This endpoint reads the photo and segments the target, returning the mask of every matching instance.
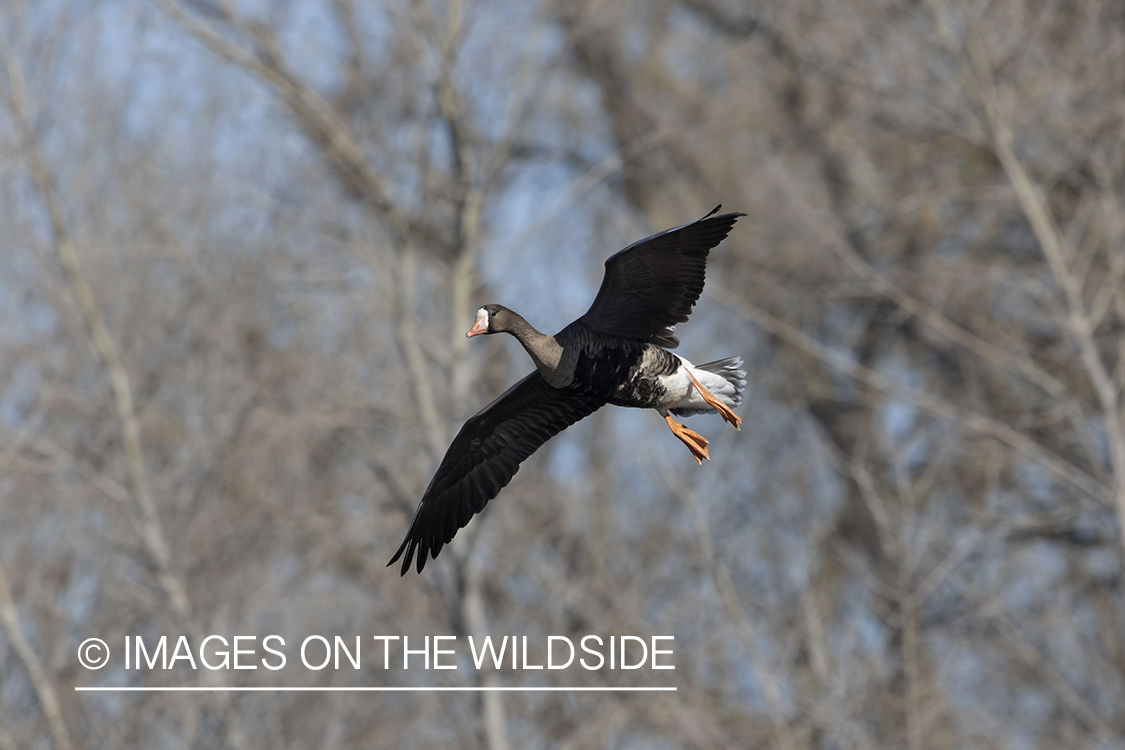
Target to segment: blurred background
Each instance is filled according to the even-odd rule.
[[[893,748],[1125,748],[1125,200],[1125,4],[1100,0],[637,0],[274,0],[7,0],[0,9],[0,750],[31,748]],[[677,351],[696,362],[742,354],[751,380],[738,433],[712,415],[688,423],[711,439],[711,462],[699,468],[653,412],[606,408],[552,440],[420,576],[385,568],[437,463],[461,423],[532,367],[514,339],[463,339],[479,305],[499,301],[551,333],[587,309],[609,254],[652,232],[699,218],[717,204],[749,214],[711,255],[709,281]],[[75,694],[74,685],[270,685],[262,672],[86,672],[73,655],[84,637],[211,635],[310,635],[675,635],[675,672],[566,672],[565,685],[676,684],[676,694]],[[559,685],[558,672],[376,671],[286,671],[279,685]]]

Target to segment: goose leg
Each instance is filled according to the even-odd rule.
[[[722,416],[724,420],[740,430],[740,426],[741,418],[736,415],[727,405],[704,388],[690,371],[684,368],[702,398]]]
[[[703,459],[709,460],[707,439],[674,420],[670,414],[665,414],[664,418],[674,435],[686,445],[699,465]]]

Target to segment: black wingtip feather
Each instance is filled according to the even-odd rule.
[[[403,541],[397,551],[388,563],[387,567],[394,565],[403,555],[406,551],[406,557],[401,568],[400,577],[405,575],[409,568],[413,555],[413,544],[409,534]]]

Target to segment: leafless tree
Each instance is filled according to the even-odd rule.
[[[1102,748],[1125,746],[1125,283],[1125,98],[1125,15],[1115,4],[1088,0],[929,0],[919,3],[687,0],[541,2],[103,0],[87,3],[6,3],[0,20],[0,747],[457,747]],[[454,430],[531,365],[517,345],[463,338],[480,303],[504,302],[547,331],[580,315],[600,281],[601,259],[638,237],[701,215],[716,203],[750,214],[712,255],[707,290],[681,337],[687,358],[744,355],[752,375],[741,434],[702,421],[715,459],[701,469],[642,412],[606,409],[555,438],[420,577],[384,568]],[[76,685],[261,685],[262,672],[83,670],[73,656],[83,638],[270,633],[298,642],[304,635],[675,635],[675,694],[74,694]],[[284,684],[315,686],[549,684],[554,675],[504,670],[388,671],[286,670]],[[566,685],[626,684],[625,676],[566,671]],[[663,673],[636,673],[631,684],[662,685]]]

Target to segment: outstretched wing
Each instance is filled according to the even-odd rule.
[[[417,572],[422,571],[428,556],[436,558],[443,546],[510,481],[522,462],[551,437],[599,408],[603,402],[583,395],[551,387],[536,370],[520,381],[466,422],[450,446],[422,499],[404,540],[388,565],[392,565],[405,554],[401,574],[405,576],[417,551]]]
[[[718,206],[705,217],[695,222],[663,231],[633,244],[610,257],[605,263],[606,271],[601,287],[591,307],[580,319],[596,331],[673,348],[680,343],[675,335],[675,325],[687,319],[704,286],[706,262],[709,251],[726,237],[741,213],[714,215],[722,206]]]

